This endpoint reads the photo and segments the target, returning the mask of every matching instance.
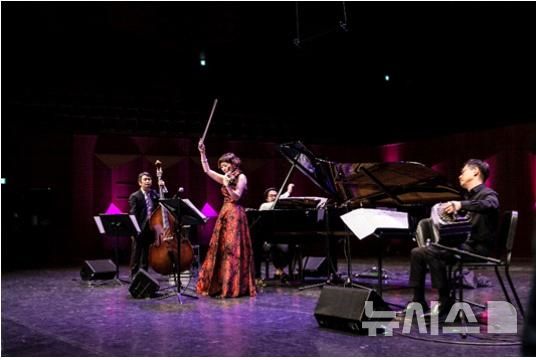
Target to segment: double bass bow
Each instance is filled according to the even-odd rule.
[[[160,203],[152,214],[150,220],[150,228],[155,232],[155,239],[149,248],[149,265],[157,272],[164,275],[168,275],[173,273],[174,265],[179,257],[178,238],[181,238],[180,247],[179,272],[189,269],[193,261],[193,249],[191,244],[188,239],[182,238],[181,234],[177,234],[177,226],[180,231],[180,219],[177,219]],[[159,190],[160,199],[164,199],[167,192],[166,186],[160,184],[163,175],[162,162],[158,160],[155,163],[160,192]]]

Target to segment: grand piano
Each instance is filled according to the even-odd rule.
[[[294,242],[299,245],[306,241],[323,241],[325,245],[325,256],[329,256],[331,263],[328,271],[337,272],[336,239],[349,234],[349,230],[341,220],[341,216],[357,208],[376,208],[400,211],[408,213],[408,228],[401,231],[394,231],[395,235],[410,237],[418,221],[422,218],[429,216],[431,207],[438,202],[461,199],[461,195],[459,190],[448,184],[442,175],[420,163],[414,162],[350,163],[339,163],[319,158],[298,141],[279,145],[280,153],[291,163],[291,168],[281,188],[284,189],[292,171],[297,169],[313,182],[316,186],[324,192],[326,199],[322,201],[312,201],[316,198],[295,198],[277,199],[273,209],[264,211],[250,210],[247,213],[254,244],[269,242]],[[298,264],[301,270],[301,259]]]

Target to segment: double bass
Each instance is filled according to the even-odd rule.
[[[155,239],[149,248],[149,265],[157,272],[163,275],[168,275],[173,273],[175,263],[180,254],[179,265],[179,273],[190,268],[194,258],[192,245],[189,240],[176,231],[178,227],[180,233],[180,219],[176,219],[162,204],[159,204],[155,211],[151,215],[149,224],[155,235]],[[158,182],[160,183],[163,174],[161,161],[157,160],[155,163]],[[168,192],[164,185],[159,185],[159,191],[160,199],[165,199],[165,194]],[[178,238],[180,238],[180,252],[178,248]]]

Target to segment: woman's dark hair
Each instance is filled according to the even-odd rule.
[[[480,172],[482,181],[486,181],[489,176],[490,171],[489,168],[489,164],[486,162],[481,160],[475,159],[469,159],[465,164],[465,166],[478,168]]]
[[[241,163],[241,159],[233,153],[229,152],[224,154],[218,159],[218,168],[222,162],[226,162],[232,164],[236,169],[240,168]]]

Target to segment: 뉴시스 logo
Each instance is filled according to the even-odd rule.
[[[493,334],[517,334],[517,312],[514,306],[508,302],[504,301],[487,301],[487,328],[486,333]],[[441,328],[442,334],[457,333],[463,332],[467,333],[476,334],[480,333],[480,326],[469,304],[462,302],[457,302],[451,308]],[[430,330],[427,330],[423,309],[421,303],[413,302],[408,306],[402,322],[403,323],[402,334],[410,334],[414,317],[418,326],[418,330],[420,334],[439,335],[439,316],[437,311],[432,311],[429,324]],[[400,328],[400,322],[392,320],[387,321],[383,320],[368,320],[362,322],[362,329],[368,329],[368,336],[376,336],[378,330],[383,331],[385,336],[393,336],[393,329]],[[373,311],[373,301],[365,301],[365,315],[370,319],[391,319],[395,318],[395,311]],[[467,320],[464,326],[455,325],[454,322],[460,311],[464,314]],[[437,308],[438,302],[432,301],[432,308]]]

